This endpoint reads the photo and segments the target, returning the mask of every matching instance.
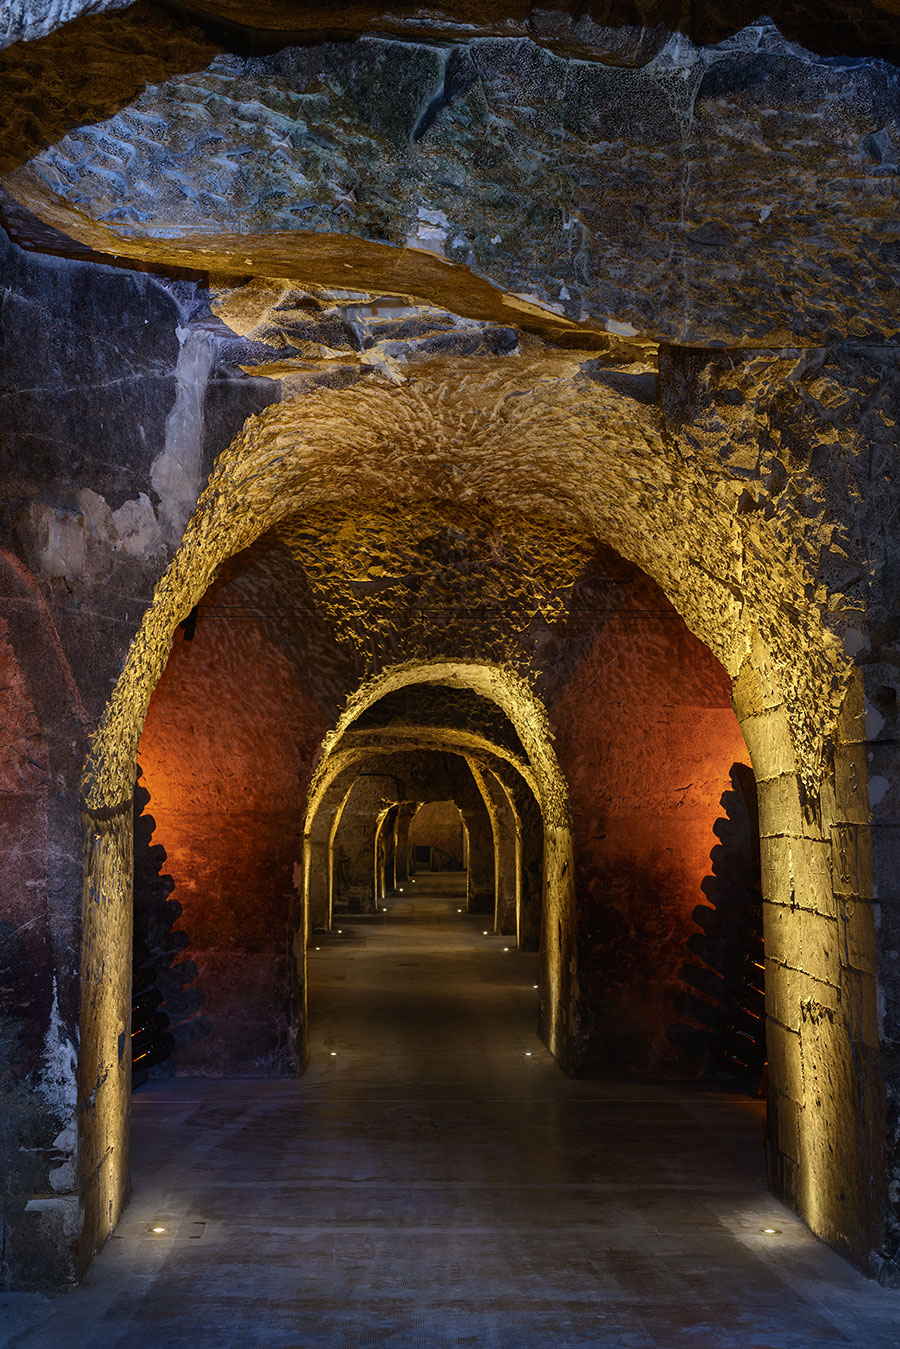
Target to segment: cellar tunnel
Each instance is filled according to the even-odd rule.
[[[277,1],[252,14],[242,1],[22,4],[1,25],[0,252],[4,330],[0,590],[0,840],[10,879],[0,912],[5,1163],[0,1264],[5,1285],[56,1290],[77,1281],[128,1211],[132,1103],[190,1081],[291,1091],[322,1070],[328,1019],[378,996],[378,971],[393,971],[391,1027],[403,1031],[397,950],[423,970],[448,941],[472,995],[454,1044],[463,1056],[481,978],[529,1057],[567,1083],[649,1085],[765,1100],[767,1185],[823,1241],[884,1285],[900,1285],[897,848],[897,608],[896,17],[888,0],[855,6],[676,6],[440,7],[417,17],[343,5],[298,16]],[[395,1083],[417,1060],[381,1047]]]
[[[245,525],[213,475],[207,511],[199,507],[180,553],[161,584],[97,737],[87,777],[89,799],[97,800],[122,770],[121,750],[132,738],[124,698],[132,668],[145,691],[168,624],[191,610],[152,698],[141,743],[142,780],[159,812],[159,841],[165,848],[202,1000],[197,1036],[180,1055],[187,1072],[288,1073],[307,1061],[308,1016],[303,950],[311,923],[331,925],[335,911],[377,910],[381,888],[378,838],[386,817],[429,793],[398,782],[409,755],[440,754],[465,767],[465,788],[454,786],[468,832],[467,904],[540,956],[538,1031],[566,1072],[650,1078],[704,1077],[709,1059],[677,1031],[686,1005],[685,964],[722,798],[735,765],[755,762],[764,850],[784,849],[785,774],[796,762],[791,733],[768,684],[768,658],[760,641],[735,680],[686,625],[656,582],[574,521],[565,529],[540,514],[490,518],[482,506],[436,499],[378,506],[319,505],[305,515],[286,513],[283,491],[269,498],[280,521],[264,533],[256,504],[250,544],[230,555],[207,593],[199,589],[226,529],[246,544]],[[798,1183],[789,1130],[799,1080],[769,1031],[770,1150],[781,1191],[794,1200]],[[203,878],[204,918],[192,919],[190,865],[177,843],[187,820],[193,848],[205,826],[215,833],[206,854],[225,881]],[[798,889],[808,839],[802,780],[794,790],[798,840],[789,844]],[[165,785],[176,781],[187,807],[165,840]],[[514,551],[521,590],[498,595],[499,573]],[[193,740],[189,773],[166,767]],[[181,716],[191,728],[176,748],[170,737]],[[265,467],[254,475],[259,502],[266,501]],[[211,737],[207,768],[199,748],[198,734]],[[283,449],[272,462],[276,479],[286,471]],[[248,700],[243,675],[250,668],[257,683]],[[121,996],[127,997],[128,963],[124,949]],[[270,418],[281,446],[281,407]],[[208,900],[219,884],[221,918]],[[128,1107],[119,1099],[121,1145]],[[228,726],[234,741],[211,748]],[[229,860],[228,838],[241,855],[236,866]],[[767,964],[769,995],[779,967]]]
[[[281,545],[264,540],[230,560],[185,627],[176,629],[172,652],[151,702],[140,744],[141,781],[174,884],[173,898],[202,1003],[180,1032],[190,1040],[173,1055],[176,1072],[284,1073],[305,1060],[301,933],[332,928],[334,912],[374,912],[387,893],[384,827],[392,828],[393,890],[407,873],[411,832],[423,803],[452,799],[467,833],[467,907],[526,950],[539,950],[543,923],[554,949],[565,931],[569,948],[543,951],[545,1033],[556,1038],[565,1019],[567,1046],[557,1049],[579,1071],[702,1076],[703,1061],[678,1058],[670,1033],[684,988],[680,979],[722,795],[734,762],[747,759],[725,672],[686,629],[654,583],[600,544],[584,548],[570,594],[530,640],[539,661],[553,640],[555,682],[545,704],[522,678],[494,665],[436,660],[395,664],[351,692],[345,711],[335,718],[340,676],[351,683],[355,653],[329,640],[324,621],[315,621],[310,580]],[[563,1007],[562,984],[577,966],[578,1017]],[[303,635],[284,623],[302,605]],[[285,574],[297,586],[285,605]],[[604,764],[601,777],[586,768],[591,761]]]

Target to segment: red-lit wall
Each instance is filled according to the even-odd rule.
[[[731,705],[729,679],[711,654],[686,629],[653,582],[619,561],[607,609],[590,608],[575,661],[549,701],[557,754],[569,785],[575,832],[579,974],[585,1071],[646,1075],[697,1075],[703,1059],[685,1049],[684,967],[698,960],[688,947],[712,851],[732,763],[749,761]],[[180,1074],[275,1074],[292,1072],[288,1041],[288,920],[306,789],[327,720],[303,679],[310,663],[283,649],[261,618],[244,608],[239,622],[230,617],[226,581],[203,604],[192,642],[179,632],[165,673],[153,697],[141,745],[141,764],[156,828],[154,839],[169,855],[162,869],[176,882],[172,898],[183,910],[177,925],[196,1003],[188,1024],[178,1028],[175,1067]]]
[[[292,1072],[288,1041],[288,932],[293,866],[302,854],[302,815],[313,759],[326,728],[321,711],[299,680],[296,665],[269,638],[262,624],[244,612],[238,622],[201,609],[193,641],[178,633],[165,673],[154,693],[141,742],[140,762],[156,827],[153,841],[167,849],[162,871],[176,882],[171,898],[184,909],[177,926],[187,940],[182,958],[198,967],[193,992],[199,995],[192,1025],[176,1030],[175,1070],[181,1075],[276,1075]]]
[[[697,928],[691,913],[705,899],[700,885],[710,871],[710,852],[718,842],[712,828],[723,813],[720,798],[728,788],[732,763],[750,761],[730,700],[730,680],[721,665],[686,628],[654,583],[638,572],[566,684],[552,712],[556,750],[568,782],[574,821],[580,978],[586,1047],[583,1069],[631,1075],[699,1075],[703,1060],[685,1051],[677,1027],[685,1022],[683,966],[697,962],[686,943]]]

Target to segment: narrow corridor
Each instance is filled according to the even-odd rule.
[[[464,910],[458,879],[425,874],[388,902],[384,914],[337,919],[333,934],[316,934],[310,944],[311,1064],[300,1081],[178,1081],[149,1083],[134,1096],[134,1196],[116,1233],[76,1291],[55,1298],[9,1293],[0,1299],[9,1335],[1,1343],[35,1349],[356,1349],[451,1349],[561,1349],[565,1346],[620,1346],[626,1349],[809,1349],[842,1344],[897,1349],[896,1298],[858,1275],[765,1191],[761,1103],[690,1085],[568,1081],[535,1036],[537,957],[520,954]]]

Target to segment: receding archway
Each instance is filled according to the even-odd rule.
[[[786,752],[768,777],[766,736],[751,748],[761,789],[763,828],[793,840],[810,862],[803,874],[810,898],[801,920],[791,905],[785,922],[792,941],[805,923],[829,957],[818,973],[774,960],[771,976],[785,997],[782,1057],[772,1056],[775,1083],[798,1082],[797,1054],[805,1044],[812,1062],[863,1062],[863,1077],[829,1072],[823,1085],[845,1146],[868,1160],[853,1172],[861,1196],[848,1226],[845,1200],[817,1167],[822,1135],[806,1093],[789,1116],[797,1139],[784,1139],[784,1156],[796,1153],[797,1186],[780,1182],[818,1231],[859,1256],[877,1226],[877,1152],[878,1076],[872,1055],[875,1018],[874,933],[867,865],[866,767],[848,664],[829,638],[825,614],[808,606],[786,627],[770,595],[776,573],[785,592],[801,594],[803,573],[791,546],[764,547],[757,537],[737,547],[730,517],[724,522],[716,482],[700,465],[680,459],[653,416],[629,403],[614,386],[573,376],[570,367],[519,399],[512,372],[481,371],[457,405],[448,405],[447,385],[419,380],[413,390],[330,393],[253,418],[214,473],[126,662],[86,767],[82,1089],[85,1163],[103,1170],[97,1234],[108,1232],[125,1192],[127,1116],[126,1077],[117,1048],[127,1019],[128,898],[130,869],[130,797],[137,737],[174,628],[201,596],[222,561],[290,513],[344,491],[386,490],[385,407],[396,407],[415,427],[396,436],[397,458],[407,466],[403,489],[415,497],[434,498],[433,479],[403,458],[411,443],[459,444],[470,480],[488,499],[508,486],[509,457],[495,480],[493,466],[510,455],[545,496],[556,492],[562,517],[609,539],[659,581],[689,624],[740,681],[747,669],[761,684],[760,707],[778,709]],[[498,667],[465,685],[496,702],[515,724],[545,815],[545,873],[558,877],[558,912],[566,914],[565,787],[529,710],[524,717],[516,677]],[[571,1029],[562,1010],[574,1004],[573,969],[565,962],[566,934],[563,918],[544,946],[549,993],[548,1037],[564,1061]],[[364,694],[349,703],[325,748],[330,757],[368,699],[405,683],[395,672],[376,674]],[[429,662],[427,679],[453,684],[459,662]],[[347,428],[348,461],[331,452],[337,425]],[[704,538],[716,556],[694,557],[688,537]],[[742,568],[744,603],[735,603],[736,573]],[[837,752],[832,764],[822,750],[829,737]],[[837,848],[837,872],[825,864]]]

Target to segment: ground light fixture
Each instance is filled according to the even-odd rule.
[[[773,1227],[766,1227],[760,1230],[762,1233],[768,1235],[774,1235],[781,1234],[781,1229]]]
[[[167,1230],[166,1226],[159,1224],[150,1227],[149,1231],[154,1234],[164,1234]]]

